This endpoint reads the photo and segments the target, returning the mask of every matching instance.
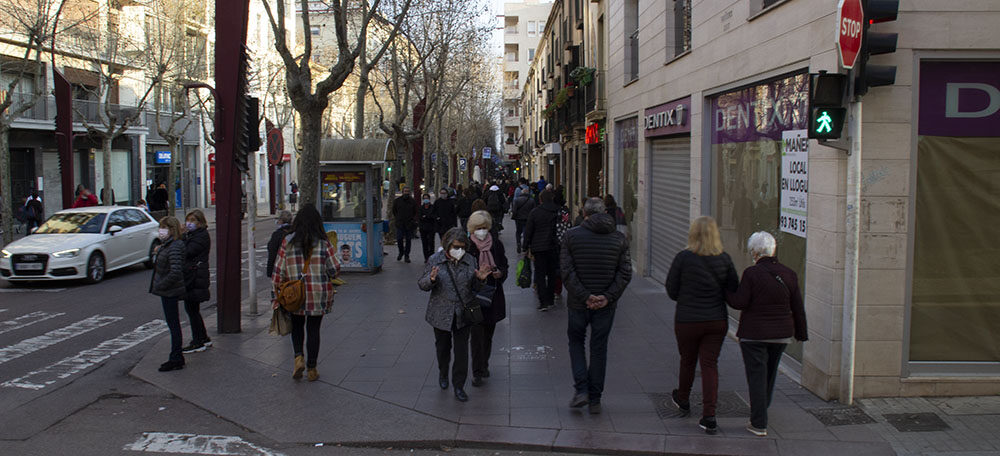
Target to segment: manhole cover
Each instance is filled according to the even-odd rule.
[[[868,415],[862,410],[856,407],[843,407],[841,408],[832,408],[808,409],[807,411],[826,426],[838,426],[875,423],[875,420]]]
[[[922,432],[943,431],[951,429],[949,425],[942,420],[937,414],[928,412],[922,413],[887,414],[883,415],[887,422],[893,426],[900,432]]]
[[[719,392],[716,409],[716,417],[750,417],[750,412],[749,405],[735,392],[727,391]],[[658,415],[661,419],[666,418],[677,418],[682,416],[681,412],[674,406],[669,393],[648,393],[649,397],[654,403]],[[691,408],[691,416],[701,416],[701,407],[702,395],[699,393],[692,393],[690,398]]]

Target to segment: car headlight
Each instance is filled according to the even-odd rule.
[[[2,254],[2,258],[10,258],[12,255],[12,253],[6,250],[0,250],[0,254]]]
[[[58,258],[72,258],[78,256],[80,252],[80,248],[71,249],[53,253],[52,256]]]

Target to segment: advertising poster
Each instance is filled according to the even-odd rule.
[[[781,163],[780,210],[779,227],[781,231],[805,238],[806,234],[808,190],[808,158],[809,140],[807,136],[807,130],[787,130],[782,133],[782,141],[783,147]]]
[[[324,222],[324,229],[330,242],[335,244],[337,258],[340,262],[342,269],[359,269],[366,268],[368,263],[367,240],[367,234],[362,228],[362,222]]]

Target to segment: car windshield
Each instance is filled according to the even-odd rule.
[[[78,233],[90,233],[95,234],[100,233],[105,219],[106,214],[100,213],[71,212],[69,213],[57,213],[52,216],[33,233],[36,234],[55,234]]]

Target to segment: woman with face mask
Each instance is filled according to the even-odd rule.
[[[189,319],[192,335],[191,343],[182,349],[185,354],[203,351],[212,345],[212,340],[208,337],[204,322],[200,313],[200,304],[210,299],[209,255],[211,247],[211,241],[207,229],[207,221],[202,211],[196,209],[186,214],[184,235],[185,249],[184,278],[187,292],[184,301],[184,307]]]
[[[165,318],[171,337],[171,348],[168,360],[159,367],[160,372],[182,369],[184,365],[184,358],[182,352],[182,336],[179,318],[178,303],[180,299],[184,298],[187,292],[184,281],[184,274],[185,244],[182,238],[182,230],[179,222],[175,217],[167,216],[160,220],[158,235],[161,242],[156,254],[155,264],[150,287],[150,293],[160,296]]]
[[[419,209],[419,228],[423,254],[425,264],[429,259],[434,253],[435,239],[436,219],[430,195],[426,193],[422,195],[422,200]]]
[[[425,319],[434,328],[435,340],[439,371],[439,386],[443,389],[447,389],[449,384],[449,368],[453,349],[455,362],[451,366],[451,381],[456,399],[462,402],[469,400],[464,388],[468,372],[469,354],[469,340],[472,323],[462,317],[463,306],[474,301],[476,291],[482,288],[482,283],[493,272],[485,262],[478,269],[476,257],[466,254],[471,247],[470,242],[464,231],[458,228],[451,228],[443,234],[442,241],[443,249],[433,254],[426,263],[424,273],[417,282],[421,290],[431,292],[427,308]]]
[[[483,308],[484,321],[474,326],[471,331],[473,386],[477,387],[483,385],[483,379],[490,377],[489,360],[492,350],[492,341],[497,323],[506,317],[506,304],[503,285],[508,275],[509,264],[505,254],[505,249],[499,237],[493,229],[491,215],[486,211],[478,211],[471,214],[467,224],[471,242],[469,254],[477,259],[478,267],[488,266],[491,272],[486,280],[486,284],[494,287],[494,292],[490,306]]]

